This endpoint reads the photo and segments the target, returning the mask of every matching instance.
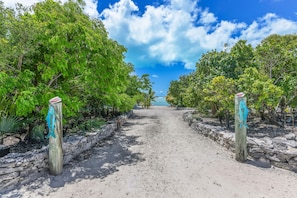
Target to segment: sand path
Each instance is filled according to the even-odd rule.
[[[158,198],[163,197],[174,198],[186,197],[217,198],[237,198],[241,197],[256,198],[284,198],[297,196],[297,174],[295,173],[272,167],[267,169],[258,167],[248,164],[236,162],[234,158],[234,154],[210,140],[194,132],[182,119],[182,114],[186,110],[177,110],[167,107],[153,107],[147,110],[142,109],[134,110],[134,116],[123,126],[122,130],[109,140],[95,147],[64,168],[63,175],[55,177],[47,175],[28,185],[11,192],[6,196],[18,197],[91,198],[120,198],[124,197],[147,198]]]

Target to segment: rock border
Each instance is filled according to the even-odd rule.
[[[297,172],[297,138],[295,133],[290,133],[283,136],[280,136],[273,138],[268,137],[258,138],[247,137],[247,147],[248,155],[261,167],[269,167],[272,165],[276,167],[292,171]],[[203,123],[201,120],[193,119],[192,116],[192,112],[187,112],[183,114],[183,118],[189,125],[193,130],[211,139],[221,145],[225,147],[235,153],[235,134],[219,126],[214,126]]]
[[[36,150],[29,151],[25,153],[10,153],[4,157],[0,158],[0,195],[15,188],[17,186],[26,184],[33,180],[37,179],[40,176],[48,171],[48,146],[44,146],[43,148]],[[97,143],[113,135],[115,130],[119,129],[121,125],[125,123],[127,119],[133,115],[133,111],[131,111],[126,114],[117,117],[114,122],[105,125],[98,129],[88,133],[84,136],[74,135],[63,138],[63,163],[64,165],[68,164],[71,160],[83,152],[92,148]]]

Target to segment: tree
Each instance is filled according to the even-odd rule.
[[[275,109],[283,93],[280,87],[274,85],[271,79],[266,75],[261,73],[255,68],[247,68],[242,75],[238,76],[240,77],[236,83],[239,90],[245,93],[247,97],[247,102],[251,108],[261,115],[262,119],[264,119],[266,110],[270,115],[274,115]]]
[[[230,116],[234,111],[234,100],[235,86],[235,82],[234,80],[230,78],[226,78],[223,76],[218,76],[214,78],[213,78],[210,83],[207,84],[203,90],[205,104],[211,108],[212,112],[212,114],[218,117],[219,117],[221,124],[224,117],[226,118],[226,124],[227,128],[229,128],[229,124]]]
[[[144,108],[148,109],[151,105],[151,102],[155,100],[156,96],[155,97],[155,93],[152,89],[151,87],[148,91],[149,92],[145,92],[143,93],[144,97],[143,104]]]
[[[79,115],[87,109],[91,113],[98,114],[97,109],[112,108],[117,111],[125,111],[132,106],[133,100],[126,92],[129,85],[130,74],[133,70],[133,66],[124,62],[125,47],[109,38],[102,22],[96,19],[91,19],[83,13],[82,6],[84,2],[69,1],[63,4],[52,0],[48,0],[37,3],[28,9],[18,4],[17,12],[0,7],[1,26],[6,27],[0,33],[0,81],[5,85],[0,88],[0,102],[7,108],[3,108],[8,114],[26,117],[33,117],[38,121],[43,121],[48,108],[48,100],[57,95],[63,99],[63,118]]]
[[[253,47],[249,44],[248,45],[246,40],[239,40],[231,49],[229,57],[230,57],[229,60],[228,66],[229,65],[234,69],[232,70],[226,70],[229,71],[225,73],[227,74],[226,76],[234,79],[238,79],[239,75],[243,74],[245,69],[251,67],[257,67],[257,65],[255,63],[255,58],[254,51]]]
[[[283,112],[286,107],[296,107],[297,103],[297,61],[296,57],[297,51],[297,35],[271,35],[262,41],[261,44],[254,48],[244,40],[239,40],[229,51],[225,50],[220,52],[213,50],[203,54],[196,64],[196,71],[183,78],[188,80],[187,86],[182,85],[182,79],[171,81],[167,96],[167,101],[171,104],[177,104],[181,97],[185,105],[196,108],[199,112],[208,112],[211,108],[213,115],[220,117],[223,114],[228,114],[227,110],[231,111],[234,94],[238,92],[244,92],[247,96],[249,106],[252,111],[263,118],[267,118],[273,122],[276,108],[280,107]]]
[[[170,82],[169,91],[168,89],[167,96],[169,96],[165,98],[167,98],[167,102],[170,104],[178,106],[185,106],[185,104],[184,99],[186,90],[189,84],[189,76],[185,75],[181,76],[180,76],[179,80],[175,80]]]
[[[283,103],[283,108],[289,105],[297,106],[297,83],[296,79],[297,75],[296,68],[297,70],[297,61],[296,57],[297,51],[297,35],[283,35],[285,36],[277,35],[271,35],[262,41],[261,44],[256,47],[257,60],[260,65],[260,69],[266,73],[273,82],[273,84],[280,86],[284,90]]]
[[[203,86],[204,84],[201,79],[197,74],[197,72],[194,72],[188,75],[188,77],[189,83],[188,81],[188,86],[186,87],[183,99],[185,106],[190,107],[194,107],[198,108],[202,103],[202,94]]]
[[[151,101],[147,102],[146,100],[149,98],[154,99],[154,93],[152,97],[147,97],[147,93],[151,92],[152,95],[152,83],[149,78],[149,76],[148,74],[144,74],[139,78],[138,76],[134,75],[130,76],[129,85],[128,84],[126,93],[130,96],[133,97],[135,101],[138,105],[142,104],[147,103],[151,104]]]

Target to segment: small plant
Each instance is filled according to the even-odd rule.
[[[0,123],[0,135],[2,135],[6,133],[12,133],[18,131],[20,127],[20,123],[18,119],[15,117],[5,116],[1,118]]]
[[[20,123],[18,119],[15,117],[2,116],[0,120],[0,142],[2,145],[3,141],[3,135],[7,133],[12,133],[18,131],[20,127]]]
[[[32,129],[31,134],[31,140],[39,142],[44,140],[45,126],[44,124],[40,124],[42,125],[37,125]]]
[[[89,131],[95,128],[99,128],[105,124],[105,121],[101,118],[97,118],[93,119],[87,120],[78,126],[80,130],[85,131]]]

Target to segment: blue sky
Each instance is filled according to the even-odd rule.
[[[287,34],[297,33],[297,0],[98,0],[85,0],[86,4],[85,8],[85,12],[92,17],[102,19],[110,37],[127,48],[126,61],[133,64],[137,75],[149,73],[154,84],[154,91],[161,96],[166,95],[169,84],[171,80],[176,80],[181,75],[187,74],[195,70],[195,63],[198,61],[202,54],[214,49],[221,51],[226,43],[231,47],[240,39],[244,39],[254,46],[260,43],[260,41],[271,34],[278,34],[282,35]],[[6,6],[12,6],[17,2],[27,5],[30,5],[41,0],[2,0]]]
[[[99,1],[98,10],[100,17],[103,21],[111,37],[127,47],[126,61],[131,62],[135,67],[136,73],[139,75],[146,73],[151,74],[151,79],[154,83],[154,89],[158,95],[166,95],[167,90],[171,80],[176,80],[181,75],[187,74],[195,70],[195,64],[199,59],[203,53],[213,49],[222,50],[226,42],[231,46],[240,39],[246,40],[255,47],[264,38],[274,33],[281,34],[297,33],[297,0],[202,0],[198,1],[192,0],[124,0],[104,1]]]

